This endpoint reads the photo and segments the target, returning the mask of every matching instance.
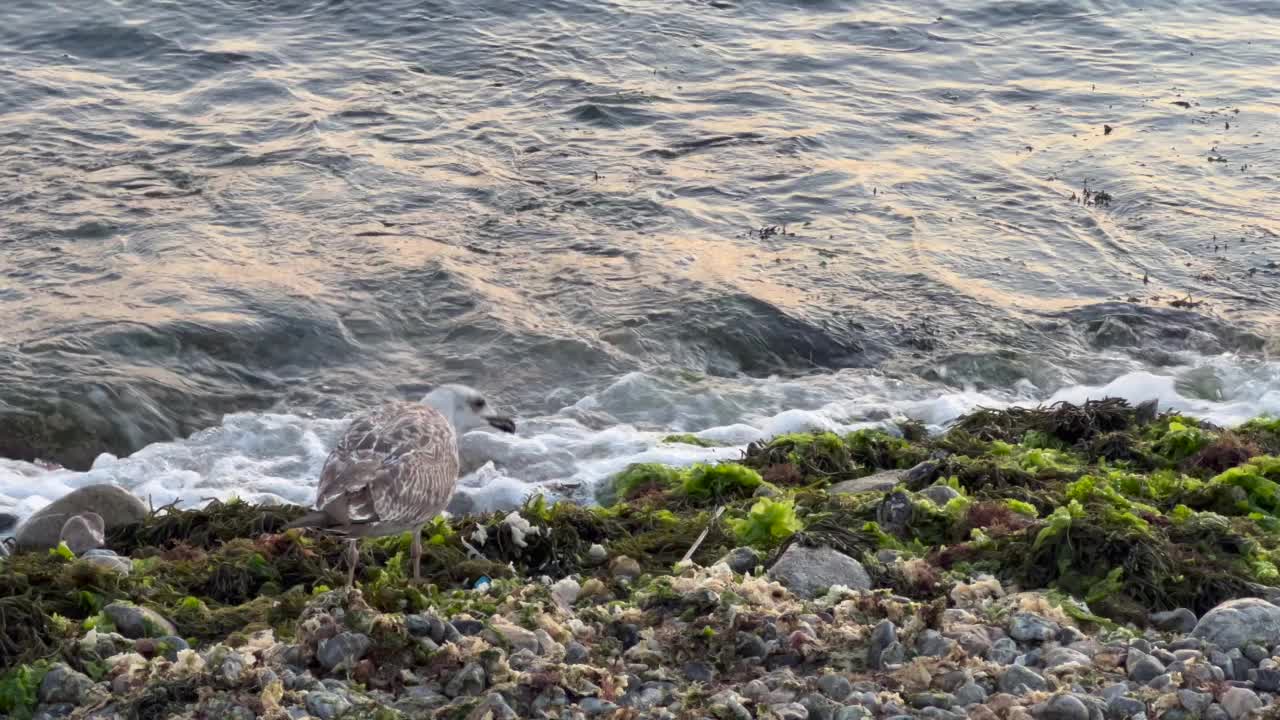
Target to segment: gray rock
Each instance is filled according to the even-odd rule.
[[[1053,697],[1045,703],[1039,714],[1040,720],[1089,720],[1090,714],[1088,706],[1080,699],[1070,694],[1061,694]]]
[[[1221,705],[1215,703],[1208,708],[1201,720],[1230,720],[1229,715]]]
[[[1083,653],[1071,648],[1058,646],[1050,649],[1043,654],[1043,662],[1046,669],[1051,670],[1076,666],[1086,669],[1092,666],[1092,660]]]
[[[692,661],[685,664],[683,668],[683,675],[691,682],[709,684],[714,681],[715,673],[713,666],[708,663],[700,661]]]
[[[770,706],[769,708],[773,715],[778,720],[808,720],[809,716],[808,710],[801,704],[797,702],[783,703]]]
[[[850,682],[846,676],[831,673],[821,675],[816,684],[818,690],[824,695],[834,701],[841,702],[848,698],[852,691],[852,687]]]
[[[333,637],[322,640],[319,644],[316,656],[321,665],[331,672],[342,669],[353,669],[368,651],[371,645],[371,639],[363,634],[348,632],[343,632]]]
[[[156,653],[164,657],[172,662],[176,662],[179,652],[190,648],[189,644],[182,638],[177,636],[166,636],[156,639],[153,644]]]
[[[960,493],[951,487],[944,485],[932,485],[919,492],[920,494],[938,506],[943,507],[951,500],[955,498],[960,497]]]
[[[1252,642],[1270,647],[1280,642],[1280,607],[1257,598],[1242,598],[1225,602],[1212,609],[1199,620],[1192,632],[1192,636],[1202,639],[1223,649],[1242,648]]]
[[[918,709],[934,708],[949,709],[956,705],[956,700],[954,696],[950,694],[941,692],[923,692],[911,695],[908,701],[911,707]]]
[[[96,513],[104,520],[104,531],[141,521],[147,517],[149,511],[144,503],[126,490],[115,485],[99,484],[79,488],[51,503],[35,513],[17,528],[14,535],[19,551],[29,551],[53,548],[58,545],[63,526],[70,517],[87,512]]]
[[[765,642],[760,636],[753,633],[742,632],[738,632],[735,638],[735,650],[738,657],[745,658],[763,658],[767,656],[768,652],[767,646]]]
[[[67,703],[59,703],[55,704],[47,704],[41,705],[31,717],[31,720],[60,720],[72,714],[76,709],[75,705]]]
[[[594,565],[598,565],[604,563],[608,558],[607,550],[601,545],[597,543],[590,546],[588,550],[587,557],[588,562]]]
[[[1280,692],[1280,669],[1274,668],[1259,668],[1250,673],[1256,689],[1266,692],[1275,693]]]
[[[885,497],[877,508],[876,515],[876,520],[883,530],[892,534],[900,534],[910,525],[915,513],[915,509],[910,496],[903,492],[899,491],[891,493]]]
[[[19,521],[19,517],[15,514],[8,512],[0,512],[0,533],[6,533],[13,529]]]
[[[760,554],[751,547],[738,547],[721,557],[717,564],[724,563],[735,573],[742,574],[753,572],[761,560]]]
[[[444,691],[448,697],[453,698],[464,696],[478,696],[485,690],[487,680],[484,668],[475,662],[468,664],[451,678],[445,686]]]
[[[1174,610],[1154,613],[1150,617],[1151,624],[1162,631],[1183,634],[1189,633],[1193,631],[1197,623],[1196,615],[1191,610],[1184,608],[1178,608]]]
[[[959,688],[972,680],[971,674],[966,670],[953,670],[934,677],[934,682],[938,688],[946,692],[953,693]]]
[[[819,694],[808,694],[799,701],[803,705],[808,712],[809,720],[831,720],[839,706],[831,700]]]
[[[871,590],[871,579],[863,567],[858,561],[827,546],[815,548],[806,547],[796,543],[789,547],[768,571],[768,576],[777,581],[801,598],[812,599],[823,595],[832,585],[842,585],[855,590]]]
[[[1055,623],[1033,613],[1025,612],[1014,613],[1009,625],[1009,633],[1012,638],[1021,642],[1045,642],[1054,638],[1059,630],[1059,626]]]
[[[865,708],[857,705],[849,705],[836,710],[832,717],[832,720],[870,720],[873,716],[871,712]]]
[[[646,711],[667,704],[671,700],[674,686],[671,682],[649,681],[633,689],[629,684],[628,690],[619,701],[620,705],[637,710]]]
[[[926,630],[918,636],[916,648],[918,655],[926,657],[943,657],[949,655],[956,646],[956,642],[943,636],[935,630]]]
[[[1231,720],[1243,720],[1252,712],[1263,706],[1262,700],[1251,690],[1240,687],[1232,687],[1221,696],[1220,703]]]
[[[883,668],[882,656],[886,648],[897,643],[897,637],[896,628],[892,621],[886,619],[877,624],[870,635],[867,662],[869,667],[876,669]]]
[[[1212,694],[1188,689],[1182,689],[1177,691],[1177,695],[1181,706],[1198,717],[1204,714],[1212,703],[1214,699]]]
[[[176,635],[177,631],[173,624],[153,610],[122,601],[117,601],[106,606],[103,611],[114,624],[121,635],[127,638],[134,639],[145,637],[155,638]]]
[[[348,710],[352,706],[349,701],[336,693],[322,690],[308,692],[305,698],[306,708],[309,714],[321,720],[333,720]]]
[[[428,637],[437,644],[444,642],[445,638],[445,623],[436,616],[427,614],[415,614],[406,616],[405,621],[406,629],[414,636]]]
[[[83,564],[123,576],[127,576],[131,573],[132,567],[132,563],[130,559],[125,557],[100,555],[91,555],[87,554],[79,560]]]
[[[971,680],[963,685],[954,692],[954,696],[957,704],[962,707],[967,707],[974,704],[986,702],[988,695],[987,691],[980,685]]]
[[[1145,684],[1166,671],[1164,664],[1154,657],[1135,649],[1131,649],[1126,662],[1126,669],[1130,680]]]
[[[828,494],[852,494],[866,492],[888,492],[901,483],[904,473],[900,470],[886,470],[866,477],[844,481],[831,485],[828,489]]]
[[[1243,648],[1243,655],[1253,663],[1258,664],[1271,657],[1268,649],[1260,645],[1254,644],[1249,644]]]
[[[1140,713],[1145,713],[1146,709],[1145,703],[1130,697],[1124,696],[1120,696],[1110,699],[1107,705],[1106,716],[1111,720],[1120,720],[1129,718]]]
[[[96,685],[89,677],[74,670],[66,664],[59,663],[52,666],[45,675],[37,692],[41,703],[68,703],[75,706],[83,704]]]
[[[989,658],[991,661],[1001,665],[1007,665],[1012,664],[1018,655],[1018,649],[1016,644],[1011,638],[1003,637],[996,640],[992,645],[989,654]]]
[[[902,664],[906,661],[907,655],[906,648],[899,642],[894,642],[884,649],[880,657],[880,661],[884,667],[889,667]]]
[[[1172,690],[1175,686],[1175,680],[1171,673],[1166,672],[1156,676],[1146,683],[1148,687],[1159,691]]]
[[[1043,691],[1048,689],[1048,683],[1040,674],[1033,670],[1024,666],[1013,665],[1006,668],[999,680],[998,686],[1001,691],[1014,695],[1020,695],[1035,691]]]
[[[593,697],[583,698],[578,704],[578,707],[588,716],[595,716],[607,714],[612,715],[618,708],[617,704]]]
[[[65,543],[70,551],[78,556],[89,550],[101,547],[105,542],[105,523],[101,515],[95,512],[85,511],[67,518],[60,530],[59,537],[60,542]]]
[[[1087,636],[1077,628],[1069,626],[1065,626],[1059,630],[1056,638],[1059,643],[1063,645],[1069,645],[1086,640]]]
[[[579,642],[575,641],[571,641],[566,645],[565,654],[565,662],[568,664],[585,664],[589,662],[590,656],[589,650]]]
[[[473,711],[473,716],[486,718],[488,720],[518,720],[519,716],[507,703],[501,694],[495,692],[487,694],[477,711]]]

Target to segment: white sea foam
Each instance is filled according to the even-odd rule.
[[[1067,387],[1051,393],[1037,392],[1026,382],[1008,393],[959,391],[921,382],[911,383],[861,371],[846,371],[800,379],[727,380],[629,374],[551,415],[522,418],[517,436],[477,431],[462,438],[463,472],[460,489],[475,510],[508,509],[536,490],[589,502],[599,482],[634,462],[684,464],[738,458],[747,443],[787,432],[820,429],[842,432],[863,427],[892,427],[894,419],[911,418],[938,430],[957,417],[976,408],[1118,396],[1136,403],[1156,397],[1160,405],[1229,426],[1261,414],[1280,415],[1280,362],[1248,362],[1223,355],[1164,372],[1136,370],[1102,385]],[[235,496],[256,502],[310,503],[322,463],[346,421],[285,414],[240,413],[226,416],[221,424],[178,441],[149,445],[126,459],[102,455],[88,472],[46,468],[28,463],[0,459],[0,507],[24,516],[72,489],[94,483],[117,483],[158,506],[175,502],[186,507]],[[683,431],[728,446],[707,448],[663,441],[664,436]]]

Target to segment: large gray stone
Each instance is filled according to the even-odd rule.
[[[1070,694],[1062,694],[1054,697],[1045,703],[1038,716],[1042,720],[1089,720],[1090,716],[1089,708],[1082,700]]]
[[[1010,622],[1009,629],[1010,636],[1016,640],[1023,642],[1045,642],[1054,638],[1059,630],[1059,625],[1041,616],[1027,612],[1019,612],[1014,614]]]
[[[106,606],[103,611],[116,627],[120,634],[127,638],[134,639],[147,637],[154,638],[177,635],[177,631],[173,624],[153,610],[122,601],[117,601]]]
[[[1004,674],[1000,677],[998,685],[1001,691],[1014,695],[1021,695],[1035,691],[1043,691],[1048,689],[1048,683],[1041,675],[1029,668],[1019,665],[1013,665],[1006,668]]]
[[[55,548],[58,544],[63,526],[70,517],[86,512],[97,513],[103,520],[106,531],[143,520],[148,514],[148,508],[141,500],[119,486],[107,484],[100,484],[79,488],[56,500],[27,519],[15,532],[15,539],[19,550],[26,551]]]
[[[866,477],[843,481],[831,485],[828,489],[828,494],[851,494],[865,492],[888,492],[902,482],[904,472],[900,470],[886,470]]]
[[[39,688],[39,700],[44,703],[67,703],[78,706],[84,703],[94,687],[94,682],[88,677],[74,670],[66,664],[59,663],[51,667],[44,677]]]
[[[1242,598],[1225,602],[1212,609],[1201,618],[1192,632],[1192,636],[1202,639],[1223,649],[1242,648],[1252,643],[1270,647],[1280,642],[1280,607],[1258,598]]]
[[[865,569],[858,561],[827,546],[813,548],[792,544],[768,571],[769,577],[777,581],[801,598],[812,599],[824,594],[832,585],[842,585],[855,590],[871,590],[871,580]]]
[[[1130,649],[1126,662],[1126,669],[1130,680],[1145,684],[1166,671],[1165,665],[1156,658],[1136,649]]]
[[[1150,617],[1151,624],[1162,631],[1184,634],[1192,632],[1197,625],[1197,618],[1191,610],[1184,608],[1178,608],[1170,611],[1153,613]]]
[[[1255,692],[1246,688],[1238,687],[1232,687],[1223,694],[1220,700],[1222,706],[1231,720],[1245,720],[1253,711],[1263,707],[1262,701]]]
[[[328,670],[351,669],[364,657],[371,645],[371,639],[363,634],[348,632],[342,632],[333,637],[322,640],[319,644],[316,656],[318,661]]]
[[[350,702],[336,693],[328,691],[318,690],[308,692],[305,699],[305,704],[308,712],[320,720],[333,720],[348,710],[351,706]]]
[[[105,542],[105,521],[97,512],[82,512],[67,519],[61,528],[59,538],[61,542],[65,543],[70,551],[78,556],[88,551],[102,547]]]

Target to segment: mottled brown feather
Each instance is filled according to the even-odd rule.
[[[353,535],[389,535],[418,528],[444,510],[455,490],[459,465],[456,434],[450,422],[433,408],[416,402],[393,402],[355,418],[327,459],[320,476],[316,506],[328,516],[327,529]]]

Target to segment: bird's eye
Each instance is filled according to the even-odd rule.
[[[472,401],[472,406],[476,411],[481,410],[485,407],[486,403],[485,398],[480,398]]]

